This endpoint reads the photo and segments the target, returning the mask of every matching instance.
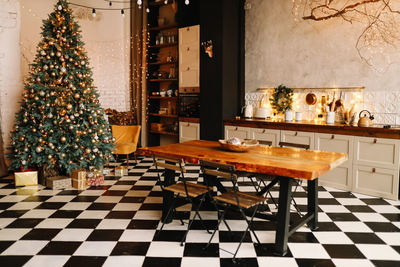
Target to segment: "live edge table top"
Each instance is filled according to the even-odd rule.
[[[153,153],[160,155],[181,158],[188,163],[195,164],[199,164],[199,160],[206,160],[234,165],[238,171],[269,174],[311,180],[315,179],[345,162],[348,158],[347,154],[343,153],[339,153],[318,151],[310,151],[294,148],[286,148],[267,146],[258,146],[247,152],[233,152],[222,150],[219,143],[214,141],[204,141],[199,140],[181,143],[152,147],[139,148],[136,153],[147,156],[152,156]]]

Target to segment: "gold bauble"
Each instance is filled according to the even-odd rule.
[[[25,140],[25,137],[24,136],[20,136],[19,139],[20,143],[21,142]]]
[[[25,117],[23,120],[24,123],[27,123],[28,121],[27,117],[26,119]]]
[[[43,150],[43,148],[39,146],[38,147],[37,146],[35,150],[37,153],[41,153]]]
[[[85,153],[88,154],[91,152],[91,149],[87,148],[86,150],[85,148]]]
[[[73,106],[71,105],[73,104],[69,104],[65,107],[69,110],[71,110]]]
[[[63,136],[63,137],[60,138],[61,142],[66,142],[67,140],[67,138]]]
[[[32,132],[35,132],[33,133],[37,132],[36,128],[34,128],[33,127]]]

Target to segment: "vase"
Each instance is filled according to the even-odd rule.
[[[285,115],[285,121],[292,121],[293,119],[293,111],[291,110],[286,110]]]

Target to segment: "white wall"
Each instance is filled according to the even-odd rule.
[[[121,111],[126,111],[130,109],[129,96],[129,72],[130,38],[130,24],[129,11],[125,10],[125,17],[123,18],[119,10],[115,11],[96,11],[97,15],[94,20],[91,15],[92,10],[84,9],[88,15],[85,19],[78,18],[77,21],[81,27],[83,39],[93,73],[94,84],[97,88],[100,94],[100,102],[103,108],[112,108]],[[25,78],[29,70],[28,65],[34,58],[36,51],[36,47],[41,37],[41,31],[42,19],[46,19],[49,13],[53,11],[53,7],[57,0],[20,0],[21,4],[21,31],[22,73]],[[108,2],[96,0],[81,0],[76,3],[94,7],[103,7],[108,8]],[[123,7],[115,2],[113,7]]]
[[[339,18],[320,22],[300,20],[296,23],[292,12],[292,1],[286,0],[246,0],[252,7],[246,11],[246,91],[250,92],[260,87],[273,87],[282,83],[292,87],[299,87],[366,86],[367,90],[376,91],[384,90],[388,91],[400,89],[400,63],[391,65],[386,72],[380,73],[369,67],[358,55],[355,46],[358,37],[363,29],[361,24],[355,23],[351,24]],[[400,62],[400,57],[398,53],[397,58],[391,58],[392,61]],[[386,67],[380,64],[377,68]]]
[[[4,144],[5,148],[9,143],[9,133],[13,126],[14,122],[14,115],[19,107],[19,103],[22,87],[20,67],[20,50],[18,45],[20,36],[20,23],[19,0],[0,0],[0,120]]]

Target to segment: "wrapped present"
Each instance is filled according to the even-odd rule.
[[[70,177],[73,179],[80,180],[84,180],[86,179],[86,175],[87,175],[86,171],[82,169],[75,169],[77,170],[72,170]]]
[[[102,173],[102,170],[93,169],[87,173],[87,185],[90,186],[98,186],[104,183],[104,177]]]
[[[86,190],[87,188],[86,179],[82,179],[80,180],[76,179],[72,179],[72,187],[79,190]]]
[[[63,176],[55,176],[53,177],[47,177],[46,182],[46,186],[51,188],[54,190],[59,189],[63,189],[71,187],[71,178]]]
[[[37,185],[38,183],[38,172],[34,170],[28,169],[27,170],[19,172],[15,172],[15,185],[18,186]]]
[[[121,176],[128,175],[128,171],[127,166],[119,166],[115,168],[115,176]]]
[[[72,171],[70,176],[72,180],[72,187],[73,187],[79,190],[84,190],[87,188],[87,184],[86,179],[87,173],[85,170],[79,169],[77,169]]]
[[[92,177],[88,177],[87,181],[87,185],[90,186],[98,186],[103,184],[104,182],[104,176],[100,175],[98,176]]]

